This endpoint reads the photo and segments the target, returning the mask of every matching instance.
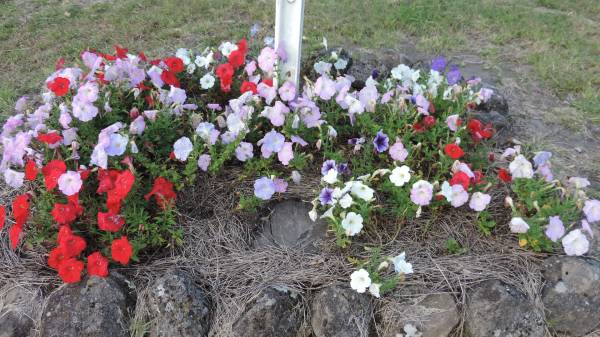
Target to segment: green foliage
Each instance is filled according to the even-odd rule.
[[[469,250],[465,247],[461,246],[461,244],[453,238],[450,238],[445,241],[445,248],[448,253],[452,255],[457,255],[466,253]]]
[[[253,195],[241,195],[239,199],[238,208],[238,209],[249,212],[255,213],[258,209],[263,203],[263,200],[260,199]]]

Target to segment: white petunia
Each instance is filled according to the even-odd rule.
[[[188,137],[180,137],[174,144],[174,153],[176,158],[181,161],[186,161],[189,155],[192,151],[193,149],[193,145],[191,141]]]
[[[4,172],[4,176],[6,184],[13,188],[20,188],[23,184],[23,182],[25,174],[22,172],[15,171],[11,169],[6,169]]]
[[[227,57],[231,54],[231,52],[238,49],[238,46],[228,41],[226,41],[221,44],[218,49],[219,49],[224,56]]]
[[[380,298],[380,290],[381,284],[377,283],[372,283],[369,287],[369,293],[373,296],[377,298]]]
[[[81,178],[80,173],[75,171],[67,171],[61,175],[58,179],[58,186],[60,191],[64,194],[68,196],[74,195],[80,191],[83,182]]]
[[[480,212],[484,210],[489,204],[491,200],[491,196],[489,194],[485,194],[480,192],[474,192],[471,197],[471,199],[469,203],[469,207],[475,211]]]
[[[363,227],[363,218],[361,215],[354,212],[349,212],[342,221],[341,224],[345,231],[346,235],[351,236],[355,236],[360,232]]]
[[[334,168],[328,170],[326,175],[322,178],[322,180],[329,184],[334,184],[336,181],[337,183],[337,177],[338,173],[336,169]]]
[[[370,201],[373,197],[374,193],[374,190],[369,187],[361,182],[357,182],[359,181],[353,183],[351,188],[350,190],[353,195],[357,197],[366,201]]]
[[[123,154],[126,150],[127,145],[129,140],[128,136],[124,136],[118,133],[114,133],[109,136],[110,143],[106,150],[106,154],[109,156],[119,156]]]
[[[531,162],[528,161],[523,155],[519,154],[514,159],[509,165],[509,169],[512,177],[517,178],[532,178],[534,174],[533,168]]]
[[[580,256],[588,252],[589,248],[589,242],[585,235],[581,231],[580,229],[575,229],[569,233],[562,239],[562,243],[565,253],[570,256]]]
[[[412,274],[413,272],[412,264],[405,261],[405,252],[403,252],[398,255],[393,258],[392,257],[392,262],[394,265],[395,272],[405,274]]]
[[[175,56],[181,59],[185,65],[187,65],[191,63],[190,55],[188,50],[184,48],[179,48],[176,52]]]
[[[404,165],[403,166],[394,168],[391,173],[389,177],[390,181],[396,186],[400,187],[404,185],[409,182],[411,177],[410,173],[410,169],[408,166]]]
[[[516,217],[512,218],[509,225],[510,227],[511,232],[516,233],[526,233],[529,229],[529,225],[520,217]]]
[[[351,275],[351,280],[350,284],[352,289],[353,289],[359,293],[365,293],[368,287],[369,288],[372,282],[369,276],[369,272],[364,269],[360,269],[356,271],[354,271]]]
[[[206,73],[200,80],[200,84],[202,88],[202,89],[206,90],[210,89],[214,86],[215,80],[215,79],[210,73]]]
[[[345,194],[339,201],[339,205],[344,209],[345,209],[349,208],[352,204],[353,203],[353,199],[349,194]]]
[[[463,205],[467,202],[469,198],[469,194],[465,191],[463,186],[459,184],[458,184],[451,186],[451,200],[450,202],[453,207],[458,208],[456,207],[460,207]]]
[[[204,67],[205,69],[209,69],[208,68],[213,61],[213,52],[211,51],[205,56],[199,56],[201,55],[196,56],[194,63],[199,67]]]

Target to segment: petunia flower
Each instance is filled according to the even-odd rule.
[[[125,218],[121,215],[109,212],[98,212],[97,215],[98,229],[109,232],[118,232],[122,228],[125,223]]]
[[[68,283],[75,283],[81,281],[81,273],[84,267],[84,263],[74,258],[68,258],[58,264],[58,273],[63,282]]]
[[[431,62],[431,69],[434,70],[438,72],[442,72],[445,70],[446,66],[446,60],[444,56],[436,56]]]
[[[359,181],[356,181],[351,183],[351,185],[350,192],[355,196],[366,201],[371,201],[373,198],[374,194],[374,190],[368,186]]]
[[[408,156],[408,152],[404,146],[401,140],[397,138],[395,143],[389,148],[389,153],[391,158],[396,161],[404,162]]]
[[[271,131],[265,134],[265,136],[256,144],[261,145],[261,153],[264,158],[269,158],[273,153],[277,153],[282,150],[285,142],[285,137],[281,134],[275,130],[271,130]]]
[[[456,208],[461,206],[465,204],[468,200],[469,198],[469,194],[464,189],[462,185],[458,184],[451,186],[451,199],[449,200],[452,206]]]
[[[13,188],[17,189],[21,187],[22,187],[24,181],[25,175],[25,173],[21,172],[15,171],[9,168],[4,171],[4,178],[7,185]]]
[[[209,166],[210,166],[211,160],[211,156],[208,154],[201,154],[198,159],[197,164],[200,169],[205,172],[207,171]]]
[[[348,212],[344,218],[341,222],[341,225],[344,229],[346,235],[350,236],[354,236],[360,233],[363,227],[363,218],[361,215],[354,212]]]
[[[456,160],[461,158],[464,156],[464,152],[460,147],[460,146],[455,143],[445,144],[444,150],[445,154],[451,158],[452,159]]]
[[[582,230],[588,233],[592,238],[594,237],[594,233],[589,223],[589,222],[584,219],[580,222],[582,222]],[[1,223],[0,225],[0,230],[1,228]]]
[[[413,272],[413,268],[411,263],[406,262],[405,256],[405,252],[403,252],[398,255],[393,258],[392,257],[392,262],[394,265],[394,269],[396,273],[407,274],[412,274]]]
[[[480,212],[486,209],[489,204],[491,200],[491,196],[489,194],[485,194],[481,192],[475,192],[471,195],[471,199],[469,203],[469,207],[473,210],[477,212]]]
[[[581,231],[580,229],[575,229],[562,238],[561,240],[565,253],[570,256],[579,256],[583,255],[588,252],[589,248],[589,242],[585,235]]]
[[[377,132],[376,136],[373,141],[373,144],[376,150],[380,153],[384,152],[388,149],[389,145],[389,137],[381,130]]]
[[[122,236],[122,237],[118,239],[114,239],[111,244],[111,255],[113,260],[123,265],[127,265],[129,262],[133,252],[133,248],[126,236]]]
[[[272,197],[275,192],[276,186],[272,179],[265,177],[261,177],[255,181],[254,186],[254,195],[258,198],[262,200],[268,200]]]
[[[546,229],[545,234],[551,241],[556,242],[565,234],[565,228],[559,216],[550,216],[549,219],[549,223]]]
[[[392,171],[389,177],[390,181],[396,186],[399,187],[403,186],[410,181],[411,176],[410,173],[410,169],[408,166],[404,165],[400,167],[395,167]]]
[[[593,223],[599,221],[600,221],[600,200],[587,200],[584,205],[583,210],[584,214],[585,214],[588,222]]]
[[[513,217],[511,220],[509,225],[510,227],[511,232],[516,233],[525,233],[529,230],[530,226],[525,222],[523,218],[519,217]]]
[[[188,137],[181,137],[173,144],[175,157],[176,158],[181,161],[186,161],[188,157],[193,150],[193,145],[191,141]]]
[[[293,101],[296,96],[296,88],[293,82],[289,81],[286,81],[278,90],[279,95],[282,100],[285,101]]]
[[[253,157],[253,146],[251,143],[245,142],[241,142],[238,146],[235,151],[235,155],[237,159],[243,162],[247,161]]]
[[[159,177],[155,179],[152,189],[149,193],[144,196],[144,199],[149,200],[150,197],[154,197],[159,206],[164,209],[172,204],[176,198],[176,194],[173,189],[173,184],[164,177]]]
[[[420,206],[424,206],[429,205],[433,196],[433,185],[425,180],[419,180],[413,184],[411,191],[411,195],[410,197],[412,202]]]
[[[365,293],[370,286],[372,282],[370,277],[368,271],[364,269],[360,269],[353,272],[350,277],[351,279],[350,284],[352,289],[360,293]]]
[[[511,174],[513,178],[532,178],[534,173],[532,165],[523,155],[519,154],[513,160],[509,165],[509,169]]]
[[[104,277],[108,276],[108,268],[109,262],[107,258],[103,256],[99,251],[90,254],[87,258],[87,273],[91,276]]]
[[[261,52],[257,59],[259,68],[266,73],[269,73],[273,71],[273,68],[277,59],[277,55],[274,49],[270,47],[266,47],[261,50]]]
[[[292,146],[292,142],[285,142],[283,146],[279,152],[278,153],[278,158],[281,163],[285,166],[289,165],[290,159],[291,161],[294,157]]]
[[[319,200],[322,206],[323,205],[330,205],[334,203],[333,194],[333,189],[329,187],[324,187],[321,191],[319,195]]]
[[[80,176],[79,172],[73,171],[68,171],[59,176],[57,181],[59,189],[62,193],[68,196],[71,196],[79,192],[81,189],[83,182]]]

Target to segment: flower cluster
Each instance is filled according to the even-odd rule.
[[[401,220],[422,216],[427,209],[466,207],[477,214],[478,226],[488,235],[495,226],[487,209],[492,199],[492,188],[512,187],[514,217],[509,227],[519,235],[521,245],[549,251],[560,240],[567,254],[578,255],[587,252],[589,225],[600,220],[600,202],[584,196],[585,179],[572,179],[565,189],[553,179],[548,152],[537,154],[532,165],[519,149],[510,149],[496,162],[484,142],[493,136],[493,127],[469,116],[471,110],[490,99],[492,91],[482,87],[479,78],[464,79],[456,65],[448,65],[444,58],[435,58],[428,73],[400,64],[384,79],[374,70],[361,89],[355,89],[355,79],[345,73],[349,61],[333,51],[314,65],[317,76],[300,87],[290,82],[278,83],[277,61],[286,59],[285,50],[273,48],[271,39],[256,49],[245,39],[199,52],[183,48],[164,58],[154,60],[116,45],[113,55],[91,50],[82,51],[79,66],[67,67],[62,64],[46,79],[40,103],[26,97],[17,100],[14,113],[2,126],[2,157],[0,169],[7,185],[20,191],[9,209],[14,222],[8,231],[13,249],[17,249],[23,235],[30,243],[56,243],[47,260],[65,282],[78,282],[86,266],[88,275],[107,276],[110,263],[124,265],[144,257],[143,250],[182,241],[174,212],[178,189],[193,183],[198,174],[217,174],[227,165],[243,166],[242,176],[255,178],[253,194],[240,197],[240,207],[250,209],[287,191],[289,183],[298,184],[314,169],[313,161],[320,160],[322,188],[314,200],[310,218],[327,218],[342,247],[372,228],[374,217],[390,214]],[[413,270],[402,254],[393,259],[396,276],[385,278],[388,260],[375,256],[352,275],[354,289],[379,294]],[[6,221],[7,210],[0,206],[0,230]],[[581,228],[573,227],[582,211]]]

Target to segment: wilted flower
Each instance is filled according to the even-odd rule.
[[[584,205],[583,210],[584,214],[586,215],[587,219],[590,223],[594,223],[595,222],[600,221],[600,200],[587,200]]]
[[[405,252],[403,252],[393,258],[392,259],[392,263],[394,264],[394,268],[395,272],[405,274],[409,274],[413,273],[413,269],[411,263],[406,262],[405,257]]]
[[[461,122],[461,121],[458,114],[454,114],[447,117],[446,122],[448,127],[451,131],[456,132],[460,126]]]
[[[12,170],[13,169],[6,169],[4,172],[4,177],[6,184],[13,188],[17,189],[21,187],[23,184],[25,173]],[[0,225],[0,226],[4,224],[3,221]]]
[[[519,154],[513,160],[509,165],[509,169],[511,174],[513,178],[532,178],[534,173],[532,165],[523,155]]]
[[[549,223],[546,229],[545,233],[546,235],[551,241],[556,242],[565,234],[565,228],[559,216],[552,216],[550,217],[549,218]]]

